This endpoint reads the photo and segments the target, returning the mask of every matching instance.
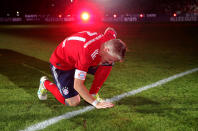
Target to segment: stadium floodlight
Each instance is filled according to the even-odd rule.
[[[117,18],[117,14],[113,14],[113,18]]]
[[[90,19],[90,14],[89,13],[84,11],[84,12],[81,13],[81,19],[86,22],[87,21]]]
[[[18,10],[16,13],[17,17],[18,16],[20,15]]]
[[[139,15],[141,19],[142,18],[145,16],[142,14]]]
[[[57,16],[60,18],[62,18],[62,15],[60,14]]]

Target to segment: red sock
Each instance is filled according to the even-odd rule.
[[[90,94],[97,94],[99,91],[101,87],[107,78],[110,73],[112,69],[112,66],[99,66],[95,74],[93,83],[89,91]]]
[[[48,80],[47,79],[44,83],[45,88],[52,93],[57,100],[61,103],[65,105],[65,98],[62,96],[57,87],[54,83],[52,83]]]

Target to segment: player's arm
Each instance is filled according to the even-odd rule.
[[[98,109],[103,108],[110,108],[114,106],[111,102],[99,102],[91,95],[90,95],[88,90],[85,86],[84,84],[84,80],[82,80],[75,78],[74,83],[74,88],[80,95],[84,100],[93,105]]]
[[[115,106],[112,103],[108,102],[99,102],[91,95],[89,93],[88,89],[85,87],[84,82],[86,76],[85,72],[78,70],[75,72],[74,87],[74,88],[80,95],[84,100],[93,105],[97,108],[99,109],[100,108],[109,108]],[[84,74],[85,76],[82,75]]]
[[[94,78],[90,91],[89,90],[90,94],[97,94],[94,92],[98,92],[101,87],[106,80],[110,73],[112,69],[112,65],[108,64],[105,65],[105,64],[101,65],[100,65],[94,75]]]
[[[75,78],[74,81],[74,88],[80,95],[84,100],[91,104],[95,101],[95,98],[91,95],[90,95],[88,90],[85,86],[84,84],[84,80],[82,80]]]

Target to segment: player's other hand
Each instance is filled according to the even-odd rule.
[[[95,107],[98,109],[107,108],[111,108],[115,105],[113,103],[104,101],[105,102],[98,102]]]

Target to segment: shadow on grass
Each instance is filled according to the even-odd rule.
[[[182,125],[190,125],[191,127],[196,129],[197,127],[197,123],[198,117],[196,116],[198,109],[198,108],[195,107],[191,108],[191,106],[185,106],[187,105],[180,103],[179,105],[177,102],[169,103],[164,103],[156,102],[159,100],[154,101],[150,99],[144,97],[136,96],[131,96],[133,97],[128,97],[118,102],[117,101],[117,105],[125,105],[132,106],[132,107],[130,111],[132,111],[146,115],[157,115],[160,117],[165,117],[174,121],[175,120],[179,120]],[[191,114],[194,113],[194,116]]]
[[[11,50],[5,49],[0,49],[0,62],[1,60],[0,69],[0,73],[5,76],[12,82],[19,87],[22,88],[28,93],[32,95],[35,95],[35,92],[32,92],[33,87],[34,88],[38,88],[39,82],[40,77],[46,74],[50,74],[49,65],[49,63],[35,58],[30,56],[25,55]]]
[[[40,77],[47,74],[48,75],[52,77],[51,75],[50,66],[49,68],[49,63],[35,58],[33,57],[22,54],[8,49],[0,49],[0,62],[1,60],[0,69],[0,74],[4,75],[5,76],[13,83],[20,88],[22,88],[29,94],[35,97],[37,97],[37,91],[39,84]],[[50,96],[50,98],[44,103],[49,107],[54,108],[56,104],[64,106],[58,102],[55,98]],[[80,106],[84,106],[88,104],[82,100]],[[7,88],[13,88],[11,87],[4,87]],[[54,80],[51,78],[52,82]],[[11,101],[11,103],[15,103],[13,102]]]
[[[117,102],[117,105],[129,105],[134,106],[149,105],[159,105],[160,103],[153,101],[144,97],[138,97],[140,96],[136,97],[134,96],[132,97],[128,97],[122,100]]]

